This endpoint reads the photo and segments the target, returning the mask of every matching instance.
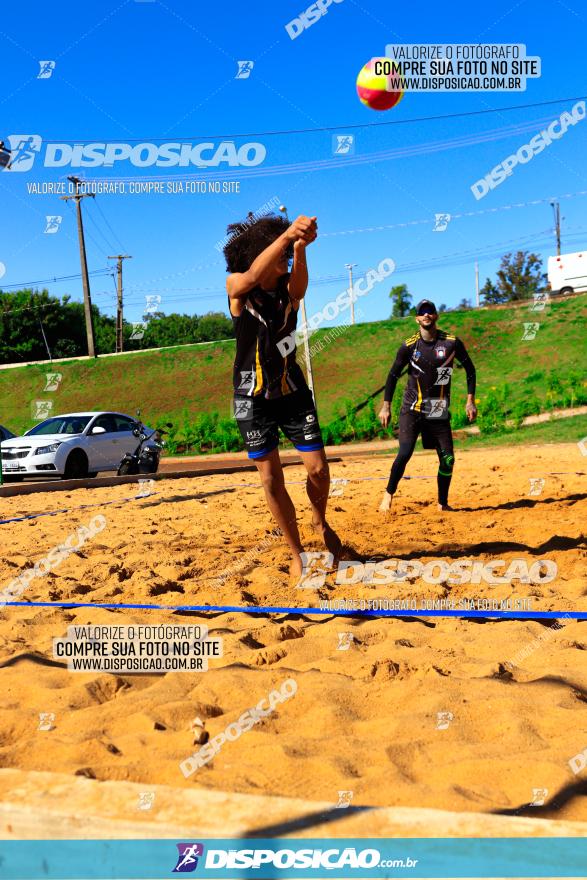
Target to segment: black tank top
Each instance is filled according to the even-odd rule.
[[[241,316],[232,316],[236,339],[236,352],[233,373],[234,395],[247,397],[262,396],[268,399],[278,398],[307,387],[302,371],[296,361],[295,330],[297,323],[297,312],[290,299],[287,288],[289,277],[288,273],[279,279],[276,290],[271,292],[265,291],[258,287],[249,292]]]

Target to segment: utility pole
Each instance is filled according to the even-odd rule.
[[[123,259],[133,258],[131,256],[119,254],[114,256],[108,256],[108,259],[117,259],[117,302],[116,325],[116,344],[115,351],[118,353],[123,351],[123,293],[122,270]]]
[[[560,206],[558,202],[553,201],[550,203],[553,208],[555,221],[555,230],[557,246],[557,256],[560,256],[561,252],[561,236],[560,213]]]
[[[67,178],[75,184],[76,190],[75,195],[71,196],[61,196],[62,200],[67,201],[73,199],[76,203],[77,220],[81,267],[84,298],[84,310],[86,329],[88,350],[88,354],[91,358],[96,356],[95,349],[93,319],[91,307],[91,298],[87,262],[81,207],[81,200],[85,197],[95,197],[95,193],[80,193],[80,188],[82,181],[73,176]]]
[[[479,308],[480,306],[479,283],[479,265],[477,261],[475,263],[475,274],[476,296],[476,307]]]
[[[350,306],[351,312],[351,324],[354,325],[355,323],[354,305],[353,290],[353,274],[352,270],[358,264],[352,264],[348,263],[350,264],[345,264],[345,268],[349,269],[349,284],[351,304]]]

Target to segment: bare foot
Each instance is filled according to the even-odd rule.
[[[440,511],[445,511],[450,512],[454,511],[454,508],[447,504],[445,504],[437,503],[437,509]]]
[[[326,548],[334,556],[333,563],[335,566],[336,564],[342,548],[342,542],[337,534],[327,522],[319,523],[312,521],[312,527],[314,530],[320,537]]]
[[[386,513],[391,511],[393,496],[386,491],[379,507],[379,511]]]
[[[290,561],[289,570],[290,580],[297,582],[300,578],[303,572],[303,564],[300,553],[293,556],[291,563]]]

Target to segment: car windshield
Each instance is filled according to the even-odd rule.
[[[62,417],[56,417],[45,420],[26,432],[26,436],[39,435],[66,434],[77,435],[82,433],[92,418],[91,416],[64,416]]]

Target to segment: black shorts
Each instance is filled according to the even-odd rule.
[[[279,398],[269,399],[260,396],[254,397],[234,397],[234,414],[246,447],[249,458],[256,459],[266,455],[279,445],[279,428],[299,451],[312,451],[322,449],[323,443],[317,415],[311,392],[307,389],[294,392]]]
[[[399,443],[415,445],[419,435],[422,434],[422,444],[424,449],[440,449],[453,454],[453,441],[449,412],[442,418],[433,418],[427,417],[421,413],[410,410],[400,412],[399,421]]]

